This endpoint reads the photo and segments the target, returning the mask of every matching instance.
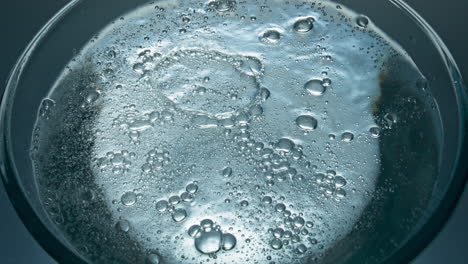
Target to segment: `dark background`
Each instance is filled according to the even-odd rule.
[[[7,77],[16,60],[32,38],[47,21],[53,15],[70,0],[0,0],[0,91],[3,92]],[[468,21],[466,14],[468,10],[468,0],[406,0],[413,7],[435,28],[453,54],[466,80],[468,76]],[[0,182],[0,264],[43,264],[56,263],[40,247],[27,231],[13,209],[2,184]],[[439,235],[412,264],[437,264],[441,263],[454,264],[468,264],[468,189],[465,187],[465,192],[454,214]]]

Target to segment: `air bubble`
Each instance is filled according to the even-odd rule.
[[[341,140],[344,142],[351,142],[354,138],[354,134],[350,132],[344,132],[341,136]]]
[[[188,235],[192,237],[196,237],[199,233],[201,231],[201,227],[198,225],[194,225],[190,227],[188,231]]]
[[[272,233],[275,238],[282,238],[283,236],[284,230],[281,228],[278,228],[274,229]]]
[[[312,79],[305,83],[304,88],[308,93],[314,96],[321,96],[325,93],[327,85],[322,81],[324,80],[316,79]]]
[[[302,217],[298,216],[294,218],[293,221],[294,226],[298,228],[302,228],[304,226],[305,222],[305,221]]]
[[[172,214],[172,218],[175,222],[179,222],[183,221],[186,217],[187,215],[186,210],[182,208],[178,208],[177,210],[176,208]]]
[[[369,20],[366,16],[360,15],[362,16],[357,17],[356,21],[357,25],[364,28],[368,26],[369,22]]]
[[[86,104],[90,105],[91,104],[95,102],[99,99],[100,95],[100,93],[96,91],[91,91],[86,95],[85,100]]]
[[[369,130],[369,132],[372,138],[379,138],[380,136],[380,134],[381,132],[379,127],[371,127]]]
[[[335,176],[333,179],[334,184],[336,188],[340,188],[346,185],[347,183],[345,179],[343,177],[339,176]]]
[[[208,219],[205,219],[201,221],[200,224],[205,230],[210,230],[213,226],[214,224],[212,220]]]
[[[230,167],[225,167],[227,168],[223,169],[221,175],[224,177],[230,177],[232,174],[232,168]]]
[[[180,197],[176,195],[175,196],[171,196],[169,199],[169,203],[173,205],[179,204],[180,202]]]
[[[186,191],[193,194],[197,192],[198,190],[198,185],[195,184],[195,183],[191,183],[186,186]]]
[[[262,34],[260,38],[261,41],[266,43],[275,44],[279,42],[281,37],[281,33],[278,30],[274,29],[269,29]]]
[[[307,247],[303,244],[299,244],[297,247],[297,251],[299,254],[303,254],[307,251]]]
[[[262,101],[266,101],[270,96],[270,91],[266,88],[261,88],[260,93],[260,97]]]
[[[221,249],[222,245],[222,233],[218,230],[211,229],[213,230],[207,232],[205,231],[201,232],[201,234],[196,238],[195,239],[195,246],[198,251],[204,254],[210,254],[218,252]]]
[[[130,230],[130,223],[126,220],[122,220],[118,221],[117,225],[116,225],[119,230],[126,233],[127,232]]]
[[[337,189],[335,192],[336,197],[340,199],[342,199],[346,197],[346,191],[342,189]]]
[[[181,200],[184,202],[188,203],[192,202],[194,197],[193,196],[193,195],[187,192],[183,192],[180,196]]]
[[[160,212],[162,212],[166,211],[169,205],[169,203],[165,200],[161,200],[156,203],[156,210]]]
[[[137,200],[136,194],[133,192],[126,192],[126,193],[122,195],[121,200],[122,204],[126,206],[131,206],[135,204]]]
[[[273,249],[278,250],[282,248],[283,247],[283,243],[280,239],[276,238],[274,239],[270,242],[270,245]]]
[[[272,202],[272,198],[270,196],[266,196],[262,198],[262,202],[266,204],[271,204]]]
[[[278,151],[288,152],[292,151],[295,145],[294,142],[289,139],[285,138],[281,138],[275,145],[275,149]]]
[[[316,119],[313,117],[309,115],[302,115],[298,117],[297,117],[295,121],[297,126],[303,130],[307,131],[311,131],[316,129],[318,124]]]
[[[284,204],[280,203],[276,205],[275,208],[276,212],[283,212],[286,208],[286,206]]]
[[[237,241],[234,235],[227,233],[228,234],[223,234],[223,249],[227,251],[232,250],[235,246]]]
[[[249,108],[251,109],[249,111],[251,116],[260,116],[263,112],[263,108],[259,105],[255,105]]]
[[[294,31],[298,32],[299,33],[306,33],[310,31],[313,27],[313,24],[315,20],[311,17],[307,17],[305,18],[301,18],[296,21],[293,26]]]
[[[161,264],[161,259],[159,255],[153,253],[148,255],[145,262],[147,262],[144,264]]]

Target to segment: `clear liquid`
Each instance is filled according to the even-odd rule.
[[[40,110],[35,136],[38,140],[32,153],[39,187],[45,207],[70,242],[93,263],[283,263],[320,262],[323,257],[351,232],[371,201],[382,169],[380,139],[407,124],[422,122],[429,95],[417,86],[425,79],[408,56],[366,18],[329,2],[312,3],[272,1],[251,4],[220,0],[212,2],[182,1],[176,6],[166,2],[146,6],[130,13],[108,26],[79,53],[60,77]],[[380,109],[385,103],[384,84],[395,80],[400,89],[411,89],[420,98],[412,103],[419,112],[406,113],[404,109]]]

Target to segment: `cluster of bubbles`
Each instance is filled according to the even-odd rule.
[[[156,93],[161,93],[166,101],[171,102],[178,111],[216,122],[215,119],[224,118],[231,116],[251,106],[261,94],[260,77],[264,70],[263,65],[259,59],[253,56],[246,56],[229,54],[214,50],[193,49],[177,49],[162,57],[145,80]]]
[[[119,128],[124,130],[128,134],[130,141],[136,144],[140,144],[140,133],[155,126],[156,124],[161,125],[169,122],[170,123],[174,121],[174,109],[168,108],[162,111],[153,111],[145,113],[141,113],[136,109],[136,105],[133,104],[128,106],[124,107],[125,113],[118,115],[113,121],[113,127]]]
[[[313,176],[313,180],[318,184],[322,193],[328,196],[332,196],[338,199],[342,199],[346,197],[346,192],[344,189],[344,187],[347,183],[346,179],[338,174],[333,170],[329,170],[324,173],[318,173]]]
[[[273,229],[271,228],[267,231],[273,236],[269,244],[271,248],[275,250],[279,250],[284,247],[282,246],[295,245],[295,249],[297,253],[302,254],[307,251],[307,246],[302,242],[306,237],[310,244],[317,244],[318,242],[313,236],[311,230],[314,225],[312,221],[306,221],[301,215],[294,214],[288,209],[284,203],[277,203],[274,207],[275,212],[282,215],[283,219],[281,226]],[[271,204],[273,199],[269,196],[262,197],[262,202],[266,204]]]
[[[127,151],[126,149],[121,151],[113,152],[114,151],[107,152],[105,156],[96,159],[95,162],[96,166],[101,170],[106,170],[104,169],[110,168],[114,174],[124,173],[129,171],[130,167],[132,164],[131,160],[136,158],[136,153]]]
[[[203,219],[199,225],[192,225],[188,230],[188,235],[194,239],[194,244],[196,249],[200,252],[204,254],[208,254],[212,255],[216,253],[222,249],[226,251],[232,250],[236,246],[237,240],[235,236],[229,233],[222,233],[220,225],[215,225],[213,221],[209,219]]]
[[[237,2],[234,0],[216,0],[208,3],[207,7],[208,11],[216,11],[220,13],[225,13],[230,11],[234,11],[237,5]]]
[[[139,53],[136,61],[133,65],[132,68],[135,72],[141,75],[143,75],[149,71],[153,70],[155,66],[155,60],[161,57],[161,54],[156,52],[152,52],[151,50],[147,49]]]
[[[171,161],[170,154],[167,150],[155,148],[151,150],[146,154],[146,163],[143,164],[141,168],[144,173],[151,173],[162,170],[164,166],[168,165]]]
[[[295,180],[300,181],[304,179],[303,175],[298,173],[297,169],[291,163],[304,158],[303,150],[301,145],[297,145],[291,140],[287,138],[280,138],[277,142],[267,145],[262,142],[258,142],[251,138],[248,130],[240,130],[239,132],[232,135],[232,139],[237,143],[237,148],[246,155],[249,160],[256,164],[258,170],[262,172],[265,178],[266,185],[270,186],[274,185],[276,181],[281,182],[291,180]]]
[[[183,192],[178,195],[172,195],[167,199],[163,199],[158,201],[155,206],[157,211],[162,213],[166,212],[170,213],[172,218],[174,222],[181,222],[185,220],[187,216],[187,210],[181,207],[181,203],[185,203],[189,205],[191,204],[198,190],[198,186],[197,182],[193,182],[188,184]]]

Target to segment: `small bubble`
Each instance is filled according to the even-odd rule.
[[[186,209],[179,208],[177,210],[176,208],[172,214],[172,219],[176,222],[180,222],[184,220],[186,218],[187,214],[185,210]]]
[[[316,79],[312,79],[305,83],[304,88],[308,93],[314,96],[321,96],[325,93],[326,89],[326,87],[330,84],[326,85],[323,81],[324,80]]]
[[[275,145],[275,149],[278,151],[289,152],[293,149],[295,145],[294,142],[289,139],[285,138],[281,138]]]
[[[301,237],[300,239],[299,235],[292,235],[291,240],[292,243],[296,243],[301,241]]]
[[[249,204],[247,200],[242,200],[244,201],[241,201],[240,205],[243,207],[247,207]]]
[[[130,230],[130,223],[126,220],[122,220],[118,221],[118,222],[116,226],[119,230],[126,233],[127,232]]]
[[[187,192],[183,192],[180,196],[180,197],[183,202],[187,202],[188,203],[193,201],[193,195]]]
[[[297,126],[303,130],[307,131],[311,131],[316,129],[318,124],[316,119],[313,117],[309,115],[302,115],[298,117],[297,117],[295,121]]]
[[[397,115],[393,113],[388,113],[384,115],[384,119],[386,123],[386,125],[390,130],[393,126],[393,125],[397,123],[398,119]]]
[[[175,196],[171,196],[169,199],[169,203],[173,205],[179,204],[180,202],[180,197],[176,195]]]
[[[195,183],[191,183],[186,186],[186,191],[193,194],[197,192],[198,190],[198,185],[195,184]]]
[[[141,63],[135,63],[133,66],[133,70],[138,73],[141,74],[145,73],[144,72],[144,65]]]
[[[97,101],[100,96],[100,93],[96,91],[91,91],[86,95],[85,100],[86,104],[88,104],[88,105],[93,103]]]
[[[122,204],[126,206],[131,206],[135,204],[137,199],[136,194],[133,192],[126,192],[126,193],[122,195],[121,200]]]
[[[344,142],[351,142],[354,138],[354,134],[350,132],[344,132],[341,136],[341,140]]]
[[[339,176],[335,176],[333,179],[333,181],[335,185],[336,188],[340,188],[346,185],[347,183],[345,179],[343,177]]]
[[[201,231],[201,227],[199,225],[195,225],[191,226],[188,230],[188,235],[192,237],[195,237],[200,234],[198,233]]]
[[[278,250],[282,248],[283,247],[283,243],[280,239],[276,238],[274,239],[270,242],[270,245],[273,249]]]
[[[379,138],[380,136],[380,132],[381,134],[380,128],[375,126],[376,127],[371,127],[369,130],[369,132],[372,138]]]
[[[205,254],[212,254],[217,252],[221,249],[222,245],[222,233],[218,230],[212,230],[208,232],[202,231],[200,235],[196,238],[195,239],[195,246],[198,251]]]
[[[198,88],[197,86],[196,93],[200,95],[204,95],[206,92],[206,88],[202,86],[199,86]]]
[[[169,203],[165,200],[161,200],[157,202],[155,206],[156,206],[156,210],[160,212],[162,212],[166,211],[169,205]]]
[[[232,250],[235,246],[237,241],[234,235],[227,233],[225,234],[223,234],[223,249],[227,251]]]
[[[302,217],[298,216],[294,218],[293,221],[294,226],[298,228],[302,228],[304,226],[305,222],[305,221]]]
[[[284,233],[284,230],[281,228],[278,228],[274,229],[272,233],[275,238],[282,238]]]
[[[280,203],[276,205],[275,208],[276,212],[283,212],[286,208],[286,206],[284,204]]]
[[[260,93],[260,97],[262,101],[266,101],[270,96],[270,91],[266,88],[261,88]]]
[[[200,222],[201,227],[203,227],[206,231],[211,229],[212,228],[214,224],[212,220],[208,219],[205,219]]]
[[[322,79],[322,86],[325,87],[329,87],[332,83],[331,79],[327,78],[323,78],[325,79]]]
[[[271,204],[272,202],[272,198],[270,196],[266,196],[262,198],[262,202],[266,204]]]
[[[146,259],[145,264],[159,264],[161,263],[161,259],[159,255],[152,253],[153,254],[149,254]]]
[[[263,112],[263,108],[259,105],[253,105],[252,108],[251,106],[249,111],[251,115],[252,116],[260,116]]]
[[[337,189],[335,192],[336,197],[340,199],[342,199],[346,197],[346,191],[342,189]]]
[[[356,21],[357,25],[364,28],[368,26],[369,22],[369,20],[366,16],[360,15],[362,16],[357,17]]]
[[[307,247],[303,244],[299,244],[297,247],[297,251],[299,254],[303,254],[307,251]]]
[[[223,177],[230,177],[232,174],[232,169],[231,167],[227,167],[224,169],[223,170],[221,174]]]
[[[281,35],[279,31],[275,29],[269,29],[263,33],[260,39],[263,42],[274,44],[278,43],[280,41]]]
[[[296,21],[293,26],[294,31],[298,32],[299,33],[306,33],[310,31],[313,27],[313,24],[315,20],[311,17],[307,17],[305,18],[301,18]]]

